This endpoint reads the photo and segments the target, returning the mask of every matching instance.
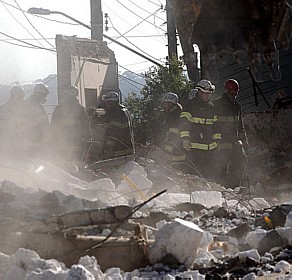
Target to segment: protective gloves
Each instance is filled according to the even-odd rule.
[[[184,141],[183,139],[183,147],[186,151],[190,151],[191,150],[190,146],[191,148],[191,143],[189,139],[185,139]]]

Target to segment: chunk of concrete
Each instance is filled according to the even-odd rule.
[[[168,223],[162,228],[158,232],[154,243],[149,252],[149,259],[152,264],[156,263],[160,261],[168,254],[173,255],[180,263],[190,267],[195,259],[203,237],[204,231],[195,224],[178,218],[170,223]]]
[[[246,237],[246,241],[245,242],[250,245],[251,248],[258,249],[259,247],[260,242],[264,237],[266,235],[267,231],[263,229],[258,229],[255,231],[249,232]]]
[[[215,206],[221,206],[223,201],[222,198],[222,193],[218,191],[194,191],[196,192],[192,192],[192,201],[195,203],[201,204],[207,207],[208,208]]]
[[[143,201],[147,199],[148,198],[147,193],[151,188],[153,184],[145,175],[135,170],[132,170],[129,175],[125,175],[125,174],[122,175],[123,181],[117,186],[116,191],[121,194],[122,194],[128,198],[132,199],[143,200]]]

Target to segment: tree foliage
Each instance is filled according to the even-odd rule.
[[[150,68],[148,72],[145,73],[145,79],[146,85],[141,89],[141,97],[134,93],[130,94],[128,98],[126,99],[125,104],[132,116],[133,126],[135,137],[135,141],[139,143],[159,145],[161,133],[163,118],[160,105],[163,94],[167,92],[175,92],[179,97],[181,103],[186,98],[188,93],[192,87],[192,83],[187,78],[184,73],[182,60],[173,59],[169,64],[169,68],[161,66],[154,66]]]

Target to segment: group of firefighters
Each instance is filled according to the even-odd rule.
[[[0,140],[1,157],[12,159],[22,159],[27,160],[37,157],[48,159],[55,162],[74,161],[82,161],[87,163],[91,163],[98,160],[117,157],[134,153],[134,145],[133,134],[129,114],[125,107],[119,103],[119,94],[115,92],[108,92],[102,96],[101,105],[104,109],[105,113],[101,119],[98,114],[88,114],[91,108],[87,110],[79,103],[78,98],[79,93],[77,87],[70,85],[66,87],[60,96],[59,103],[55,108],[50,121],[44,107],[49,92],[48,87],[44,84],[36,84],[33,89],[32,95],[26,99],[24,89],[19,86],[12,87],[10,91],[10,99],[0,107]],[[103,141],[100,140],[100,134],[103,134]]]
[[[173,167],[187,173],[197,174],[204,178],[213,180],[228,187],[234,188],[240,185],[243,177],[247,162],[246,150],[248,147],[248,142],[243,123],[241,108],[237,101],[237,97],[239,92],[239,85],[237,81],[233,79],[227,79],[224,84],[224,93],[222,97],[212,102],[210,100],[211,96],[215,91],[215,87],[209,80],[201,80],[197,84],[188,94],[188,100],[184,106],[179,103],[179,99],[176,94],[171,92],[165,93],[162,99],[162,108],[164,109],[166,117],[164,125],[167,131],[162,148],[170,155],[170,161]]]
[[[10,91],[11,95],[10,100],[0,107],[1,129],[1,154],[8,157],[23,158],[43,157],[58,161],[83,161],[88,164],[100,160],[135,154],[133,133],[129,113],[125,107],[120,104],[120,95],[116,92],[107,92],[102,96],[100,105],[103,109],[104,114],[98,114],[95,107],[84,108],[78,101],[79,93],[77,87],[69,85],[60,96],[59,105],[55,107],[50,122],[43,106],[49,93],[48,87],[43,84],[36,84],[31,95],[26,100],[23,88],[19,86],[12,87]],[[210,101],[211,96],[215,91],[215,87],[209,80],[200,80],[188,95],[188,101],[182,106],[176,93],[169,92],[164,94],[161,103],[165,116],[163,141],[161,147],[172,167],[187,173],[199,175],[207,179],[212,179],[226,186],[234,188],[240,185],[247,162],[246,150],[248,143],[242,120],[241,109],[236,100],[239,90],[239,84],[235,79],[230,79],[225,82],[223,96],[213,102]]]

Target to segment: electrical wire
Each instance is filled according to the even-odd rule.
[[[143,75],[136,73],[127,68],[123,66],[119,65],[119,67],[124,69],[133,74],[140,77],[144,78]]]
[[[6,10],[17,23],[29,33],[34,40],[38,41],[30,31],[19,21],[18,20],[9,10],[3,2],[2,3],[3,6]],[[41,46],[46,47],[43,45],[39,42]]]
[[[153,13],[151,14],[147,17],[141,21],[137,23],[137,24],[132,27],[127,31],[118,37],[117,39],[121,39],[119,38],[123,37],[128,33],[134,29],[145,21],[150,17],[152,16],[159,11],[159,9],[157,10]],[[109,42],[108,45],[110,44]],[[112,25],[112,22],[111,23]]]
[[[131,79],[126,77],[119,74],[118,73],[119,77],[121,77],[123,79],[128,80],[134,83],[142,86],[143,87],[146,85],[141,83],[140,83]],[[137,87],[137,89],[141,90],[140,89],[140,88]]]
[[[8,40],[0,39],[0,41],[5,43],[17,46],[29,48],[33,49],[37,49],[37,47],[23,45],[7,41]]]
[[[122,6],[133,14],[141,19],[143,19],[143,17],[141,17],[141,16],[137,14],[133,11],[123,4],[118,0],[114,0],[117,2]],[[158,26],[155,26],[160,29],[164,32],[165,32],[165,30]],[[154,25],[154,24],[146,20],[146,22],[152,25]]]
[[[25,13],[21,8],[17,1],[15,0],[14,1],[18,7],[22,12],[22,13],[28,22],[37,33],[52,47],[55,48],[55,46],[50,43],[50,42],[45,39],[45,38],[36,28],[31,22],[28,18]]]
[[[30,15],[34,15],[33,16],[41,18],[45,20],[59,23],[63,24],[72,25],[78,26],[79,25],[78,23],[66,22],[52,19],[38,15],[34,14],[30,14]],[[28,12],[17,7],[13,5],[2,0],[0,0],[0,2],[13,8],[23,12],[29,14]]]
[[[161,6],[160,7],[164,5],[160,4],[158,4],[149,0],[147,1],[157,6]]]
[[[113,29],[123,38],[128,42],[135,47],[141,52],[154,59],[155,60],[162,62],[160,60],[152,56],[141,49],[133,43],[128,39],[121,34],[113,25],[112,21],[111,20],[109,16],[109,20],[111,24]]]
[[[20,40],[14,37],[4,33],[0,31],[0,35],[1,34],[9,38],[11,38],[15,40],[28,45],[34,47],[38,49],[46,50],[52,52],[56,52],[56,50],[54,49],[50,49],[43,47],[38,46],[24,41],[22,40]]]
[[[124,66],[131,66],[140,64],[149,63],[149,61],[148,60],[144,60],[140,62],[130,63],[132,64],[127,64]]]
[[[132,1],[133,0],[128,0],[128,1],[140,9],[149,14],[151,14],[151,13],[137,4]],[[163,21],[165,22],[165,19],[158,17],[156,17]],[[160,6],[159,10],[160,10],[163,8]]]
[[[34,38],[36,39],[32,38],[19,38],[19,40],[27,41],[44,40],[43,38]],[[48,40],[55,40],[55,38],[45,38]],[[15,39],[13,39],[6,39],[6,41],[11,41]]]

